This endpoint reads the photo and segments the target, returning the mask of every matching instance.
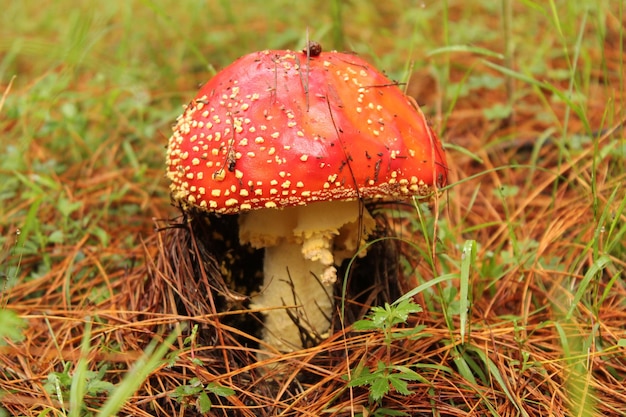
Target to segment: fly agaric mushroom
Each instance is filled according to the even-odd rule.
[[[305,346],[306,334],[322,335],[329,330],[333,307],[333,287],[337,278],[335,266],[354,254],[373,227],[373,219],[363,210],[362,201],[381,200],[393,201],[431,194],[446,183],[446,163],[443,148],[417,105],[403,94],[399,87],[362,59],[352,54],[322,51],[315,46],[301,52],[269,50],[246,55],[220,72],[206,84],[177,120],[166,152],[172,199],[185,210],[197,210],[226,215],[239,214],[239,240],[264,251],[264,282],[258,295],[253,298],[253,306],[264,309],[265,322],[263,337],[265,343],[280,351],[289,351]]]

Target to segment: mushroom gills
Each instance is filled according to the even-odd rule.
[[[240,241],[256,248],[265,248],[264,265],[264,282],[258,295],[254,296],[252,307],[256,309],[264,309],[265,323],[263,334],[263,342],[279,351],[286,352],[299,349],[326,335],[330,327],[333,310],[333,288],[337,278],[335,266],[353,255],[374,227],[374,220],[358,201],[342,201],[338,202],[322,202],[279,210],[275,209],[256,210],[240,215]]]

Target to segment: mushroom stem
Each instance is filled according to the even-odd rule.
[[[333,306],[333,283],[323,283],[320,278],[328,266],[319,261],[312,261],[303,257],[301,244],[282,241],[279,245],[265,248],[264,271],[264,282],[260,292],[253,300],[253,307],[261,309],[276,309],[265,311],[265,326],[263,332],[263,340],[269,345],[282,352],[293,351],[309,344],[307,340],[316,340],[328,333]]]
[[[240,241],[256,248],[265,248],[264,269],[264,281],[259,295],[253,297],[253,307],[264,309],[265,325],[263,341],[280,351],[292,351],[308,345],[328,332],[333,309],[333,287],[337,279],[336,265],[353,255],[372,229],[375,222],[367,212],[362,211],[359,201],[316,202],[308,206],[293,207],[282,210],[272,209],[251,211],[240,215],[239,222]]]

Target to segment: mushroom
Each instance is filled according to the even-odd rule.
[[[381,200],[393,201],[431,194],[446,183],[447,169],[442,146],[415,102],[404,95],[398,86],[356,55],[337,52],[324,52],[315,44],[301,52],[270,50],[249,54],[239,59],[212,78],[186,107],[173,129],[167,152],[168,175],[173,200],[185,210],[193,209],[225,215],[239,215],[239,240],[264,251],[264,281],[258,294],[253,297],[253,306],[264,310],[263,341],[280,352],[299,349],[328,332],[333,309],[333,290],[337,277],[336,265],[355,254],[373,228],[374,221],[364,208],[362,201]]]

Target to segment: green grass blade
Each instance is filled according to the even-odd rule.
[[[610,257],[606,255],[602,255],[593,263],[589,269],[585,274],[582,281],[581,281],[570,306],[568,312],[565,317],[566,320],[570,320],[572,316],[577,309],[578,304],[586,293],[588,292],[590,283],[601,271],[605,269],[607,265],[611,263]]]
[[[477,382],[472,371],[472,369],[465,357],[460,353],[458,348],[456,347],[451,350],[453,363],[454,363],[458,371],[464,379],[471,383],[472,385],[476,386]]]
[[[470,274],[471,266],[475,264],[476,244],[475,240],[467,240],[464,245],[462,253],[460,279],[460,294],[459,303],[460,325],[461,342],[465,342],[465,336],[468,320],[468,315],[471,304],[469,292],[470,288]]]
[[[414,296],[427,289],[437,285],[444,282],[449,281],[457,277],[457,274],[451,273],[440,276],[422,284],[414,288],[403,295],[393,302],[392,305],[396,305],[403,301],[413,298]]]
[[[441,54],[450,53],[458,53],[456,52],[471,53],[487,57],[500,59],[504,59],[503,55],[485,48],[469,45],[451,45],[431,50],[427,55],[429,57]]]
[[[182,330],[178,326],[175,331],[170,334],[166,340],[159,345],[158,339],[153,339],[147,347],[143,355],[136,361],[123,380],[116,388],[105,403],[100,411],[97,415],[99,417],[107,417],[115,415],[123,406],[126,401],[134,394],[145,381],[147,377],[163,363],[163,359],[170,347]]]
[[[91,347],[90,346],[92,323],[90,318],[86,318],[85,327],[81,344],[80,357],[76,365],[70,388],[69,411],[69,417],[80,417],[84,398],[87,390],[87,375],[88,355]]]
[[[467,349],[472,351],[478,355],[484,363],[491,375],[496,381],[498,383],[508,399],[515,407],[520,414],[525,417],[529,417],[528,413],[525,410],[519,403],[510,391],[509,392],[508,386],[499,370],[493,361],[489,358],[485,352],[475,347],[472,346]]]

